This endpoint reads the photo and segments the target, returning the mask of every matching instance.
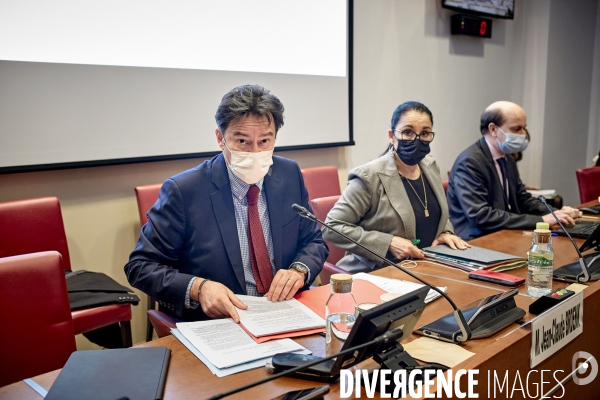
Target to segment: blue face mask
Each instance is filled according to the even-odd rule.
[[[509,132],[507,133],[503,131],[499,126],[498,128],[505,136],[505,141],[503,142],[498,141],[499,149],[505,154],[512,154],[524,151],[527,147],[529,143],[527,139],[525,134],[518,134]]]

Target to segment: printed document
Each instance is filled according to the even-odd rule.
[[[325,321],[309,308],[297,300],[293,299],[279,302],[271,302],[265,297],[258,297],[242,295],[236,295],[240,300],[248,306],[247,310],[237,309],[240,318],[240,322],[250,333],[256,337],[325,327]]]
[[[265,367],[266,363],[272,357],[268,357],[225,368],[218,368],[208,361],[208,359],[193,346],[181,333],[178,329],[174,328],[170,330],[172,334],[176,338],[208,367],[211,372],[218,377],[222,377],[257,368]],[[296,351],[293,353],[302,354],[312,354],[309,350],[306,349],[302,350]]]
[[[176,323],[177,327],[182,335],[217,368],[225,368],[272,356],[278,353],[293,352],[305,348],[290,339],[280,339],[258,344],[237,324],[231,319],[220,319],[216,320]]]
[[[361,279],[369,281],[389,293],[400,293],[405,294],[411,292],[420,288],[424,285],[402,280],[363,273],[362,272],[353,275],[353,279]],[[428,303],[442,296],[437,292],[431,289],[430,289],[424,301]],[[445,293],[448,287],[438,287],[441,291]]]

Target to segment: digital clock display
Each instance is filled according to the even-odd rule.
[[[451,16],[451,34],[461,34],[486,38],[491,38],[492,20],[488,19],[465,15],[459,14]]]

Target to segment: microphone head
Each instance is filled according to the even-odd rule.
[[[292,208],[295,212],[300,213],[305,213],[308,211],[305,208],[299,205],[294,203],[292,206]]]
[[[546,200],[544,196],[542,195],[541,195],[536,198],[542,202],[542,203],[546,204]]]

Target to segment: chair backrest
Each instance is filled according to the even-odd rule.
[[[585,203],[593,200],[597,200],[600,196],[600,167],[591,167],[587,168],[579,169],[576,172],[580,196],[581,203]]]
[[[63,265],[65,269],[71,270],[71,265],[66,235],[59,200],[55,197],[38,198],[12,201],[0,203],[0,257],[5,257],[47,251],[57,251],[63,256]]]
[[[159,196],[159,193],[162,186],[162,182],[158,184],[154,184],[139,186],[135,187],[135,191],[137,200],[139,216],[140,220],[140,225],[142,226],[148,222],[147,213],[150,209],[156,202]]]
[[[309,201],[313,199],[331,196],[340,195],[341,193],[340,185],[337,167],[333,166],[321,166],[319,167],[306,168],[301,170],[306,188],[307,188]]]
[[[61,255],[55,251],[0,258],[0,320],[2,324],[0,331],[0,360],[5,367],[0,375],[0,387],[26,378],[31,377],[63,367],[72,352],[76,350],[75,338]]]
[[[333,207],[340,197],[340,194],[335,196],[330,196],[322,198],[317,198],[310,201],[310,205],[312,209],[315,216],[319,219],[323,221],[326,219],[327,215],[331,209]],[[332,264],[336,263],[345,255],[345,251],[328,242],[326,242],[329,248],[330,252],[326,261]]]
[[[445,194],[447,195],[448,186],[449,182],[448,180],[443,180],[442,183]]]

